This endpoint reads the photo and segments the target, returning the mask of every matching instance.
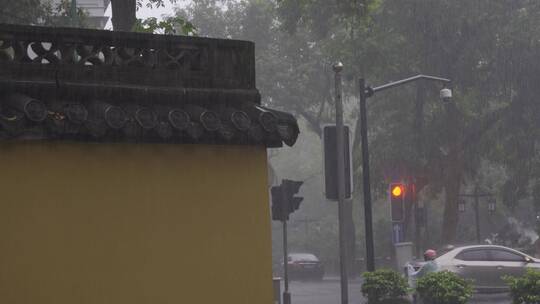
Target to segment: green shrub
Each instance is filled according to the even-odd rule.
[[[447,271],[438,272],[430,273],[425,276],[418,279],[416,291],[425,304],[465,304],[472,297],[473,291],[471,282],[470,282],[459,277],[455,274]]]
[[[521,277],[515,277],[509,276],[503,278],[509,286],[512,299],[514,304],[536,304],[540,303],[540,271],[528,269],[525,275]]]
[[[406,279],[397,272],[390,270],[383,269],[378,271],[364,273],[364,281],[361,288],[363,294],[368,300],[369,304],[388,302],[388,300],[398,300],[407,295],[408,287]]]

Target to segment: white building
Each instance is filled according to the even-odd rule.
[[[88,15],[87,21],[91,27],[103,29],[108,21],[109,17],[104,16],[106,10],[111,0],[77,0],[77,7],[84,9]],[[52,0],[53,5],[58,3],[62,0]]]

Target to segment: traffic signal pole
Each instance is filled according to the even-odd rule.
[[[288,263],[288,252],[287,229],[287,222],[289,214],[289,206],[290,202],[288,200],[286,188],[282,180],[281,192],[282,210],[283,237],[283,258],[284,280],[284,290],[282,300],[283,298],[283,304],[291,304],[291,295],[289,291]]]
[[[272,202],[272,220],[281,221],[283,228],[283,261],[284,283],[284,291],[282,295],[283,304],[291,304],[291,295],[289,291],[288,259],[287,223],[290,214],[298,209],[303,198],[295,196],[303,183],[303,181],[295,181],[284,179],[280,186],[274,186],[271,188]]]
[[[346,267],[347,263],[346,249],[345,226],[344,220],[345,216],[344,212],[345,196],[345,171],[344,148],[344,135],[342,95],[342,85],[341,72],[344,66],[340,63],[336,63],[333,68],[335,73],[335,104],[336,126],[336,141],[337,145],[336,150],[337,155],[338,207],[339,235],[340,269],[341,301],[342,304],[348,304],[348,275]]]
[[[366,106],[367,98],[371,97],[377,92],[389,89],[409,83],[421,80],[426,80],[446,83],[450,83],[449,79],[421,74],[411,77],[376,87],[367,87],[364,79],[359,79],[360,120],[360,132],[362,148],[362,165],[363,181],[364,203],[365,232],[366,252],[366,269],[369,271],[375,271],[374,250],[373,230],[372,219],[372,207],[370,182],[369,153],[367,127],[367,111]]]
[[[426,98],[426,91],[424,81],[419,81],[417,84],[415,107],[414,129],[415,137],[415,145],[417,156],[420,158],[424,156],[424,106]],[[416,179],[414,179],[413,185],[413,194],[412,194],[414,218],[414,234],[415,254],[416,258],[422,256],[422,249],[426,246],[425,238],[421,231],[420,222],[419,224],[420,208],[416,190]],[[425,220],[424,205],[421,209],[422,213],[422,219],[425,224]]]
[[[283,303],[284,304],[290,304],[291,302],[291,296],[289,290],[288,266],[288,255],[287,234],[287,222],[288,221],[284,220],[282,221],[283,227],[283,256],[284,282]]]
[[[359,79],[360,97],[360,117],[361,123],[360,127],[362,150],[362,165],[363,181],[365,229],[366,255],[366,269],[371,272],[375,270],[374,253],[373,226],[372,223],[372,208],[371,199],[370,178],[369,157],[369,153],[367,131],[367,114],[366,99],[367,101],[365,79]]]

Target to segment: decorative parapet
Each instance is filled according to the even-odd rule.
[[[254,46],[252,42],[179,36],[171,36],[79,29],[0,25],[0,138],[18,139],[23,138],[110,141],[127,141],[189,143],[254,144],[274,147],[294,144],[299,133],[296,120],[289,114],[260,106],[260,96],[255,86]]]

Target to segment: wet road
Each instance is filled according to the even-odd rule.
[[[490,303],[499,304],[511,304],[512,302],[510,297],[506,294],[479,294],[474,296],[472,301],[469,302],[472,304],[486,304]]]
[[[322,281],[294,281],[290,283],[291,301],[292,304],[341,304],[341,298],[340,296],[341,292],[339,278],[329,277],[331,278],[326,278]],[[349,304],[360,304],[366,302],[361,295],[361,283],[359,279],[354,279],[349,282]]]
[[[328,277],[321,281],[294,281],[290,283],[291,301],[292,304],[341,304],[340,295],[340,284],[337,277]],[[482,295],[476,295],[470,303],[473,304],[486,304],[490,303],[497,304],[510,304],[511,301],[507,294],[484,294]],[[349,304],[362,304],[366,303],[361,294],[361,281],[358,279],[354,279],[349,282]]]

